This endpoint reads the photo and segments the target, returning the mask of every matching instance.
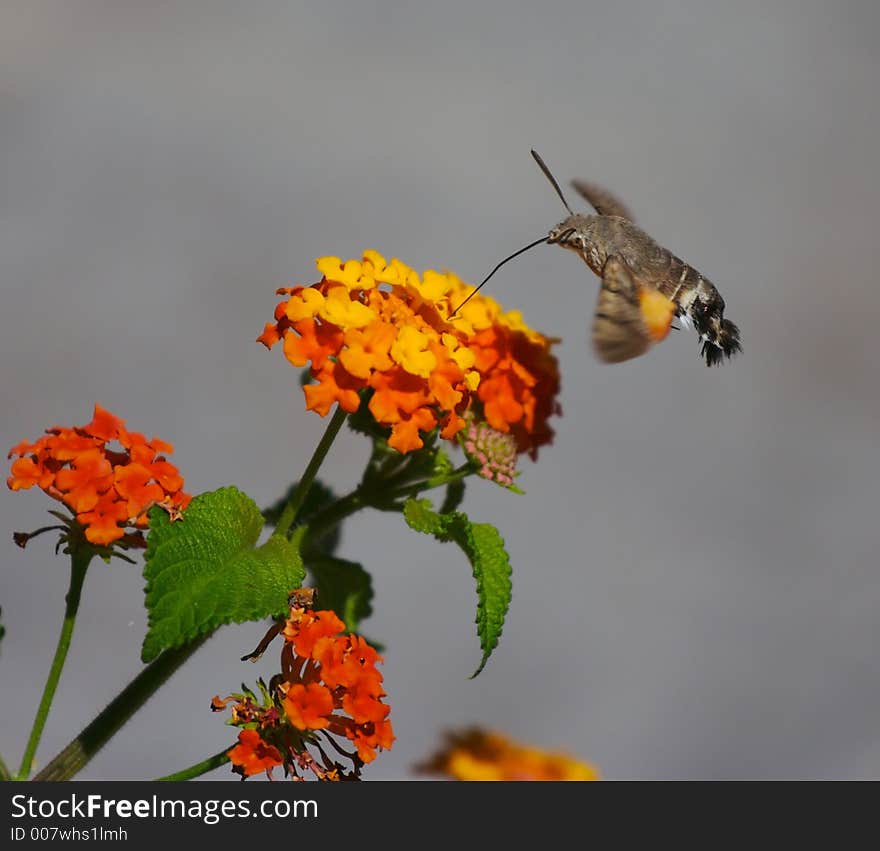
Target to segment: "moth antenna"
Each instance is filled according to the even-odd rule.
[[[547,241],[547,237],[543,237],[518,250],[498,263],[477,287],[450,313],[448,319],[452,319],[459,310],[484,286],[501,267],[511,260],[528,250]]]
[[[555,190],[569,214],[574,215],[574,214],[563,194],[558,183],[541,157],[533,148],[531,154]]]

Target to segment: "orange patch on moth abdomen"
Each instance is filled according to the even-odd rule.
[[[668,335],[677,305],[657,290],[649,289],[642,287],[639,293],[640,308],[643,320],[650,336],[656,342],[662,341]]]

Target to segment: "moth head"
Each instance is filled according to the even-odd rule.
[[[550,244],[555,244],[576,250],[581,250],[590,243],[592,220],[596,217],[584,214],[573,214],[550,230],[546,241]]]

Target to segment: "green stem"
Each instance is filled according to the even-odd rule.
[[[13,779],[11,774],[2,757],[0,757],[0,781],[8,781]]]
[[[275,529],[276,534],[286,535],[291,525],[295,519],[306,497],[320,467],[347,416],[346,412],[338,404],[321,440],[315,450],[293,496],[282,512]]]
[[[208,758],[200,762],[179,771],[156,779],[156,782],[171,782],[188,780],[199,776],[220,766],[229,761],[228,753],[229,747]]]
[[[55,653],[17,776],[18,780],[26,780],[30,775],[33,762],[69,650],[81,597],[82,590],[88,566],[94,554],[94,549],[87,547],[73,549],[71,556],[71,575],[69,588],[65,600],[65,613]]]
[[[144,669],[104,710],[43,769],[33,778],[38,781],[60,781],[69,779],[82,769],[103,746],[181,665],[187,661],[209,638],[210,634],[201,637],[186,645],[163,652],[158,658]]]
[[[464,478],[474,472],[474,468],[470,462],[466,462],[454,470],[448,473],[436,476],[425,481],[419,485],[419,490],[429,490],[438,487],[444,486]]]
[[[445,486],[471,475],[475,471],[469,462],[450,472],[437,475],[428,479],[397,482],[389,482],[387,488],[383,490],[381,502],[373,506],[383,510],[401,498],[413,497],[425,491]]]

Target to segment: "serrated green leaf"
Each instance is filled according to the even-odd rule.
[[[504,547],[504,541],[499,532],[491,523],[468,523],[466,543],[458,541],[468,554],[474,569],[474,577],[477,583],[478,605],[476,619],[478,635],[484,652],[479,666],[472,676],[477,676],[483,669],[500,638],[511,597],[511,569],[508,556]]]
[[[251,498],[232,486],[194,497],[181,519],[171,523],[167,513],[155,508],[151,511],[145,571],[148,630],[142,649],[142,659],[148,663],[164,650],[182,645],[225,624],[247,622],[281,614],[286,611],[288,592],[301,586],[305,571],[299,553],[299,535],[290,541],[275,534],[259,547],[254,547],[264,524],[259,509]]]
[[[358,563],[334,557],[310,558],[308,567],[314,579],[317,591],[316,600],[316,607],[320,609],[331,609],[344,621],[348,632],[357,632],[360,622],[372,613],[371,603],[373,596],[372,582],[370,574]]]
[[[406,524],[416,531],[433,535],[444,541],[448,540],[448,537],[442,537],[449,524],[449,516],[439,514],[433,510],[432,503],[427,499],[408,499],[404,505],[403,513]]]
[[[464,512],[436,513],[428,499],[411,499],[406,501],[403,513],[407,524],[416,531],[432,535],[440,541],[455,541],[464,551],[471,563],[477,587],[478,604],[476,618],[477,630],[483,654],[480,664],[471,677],[476,676],[482,671],[499,640],[511,597],[511,570],[503,539],[495,527],[485,523],[472,523]]]

